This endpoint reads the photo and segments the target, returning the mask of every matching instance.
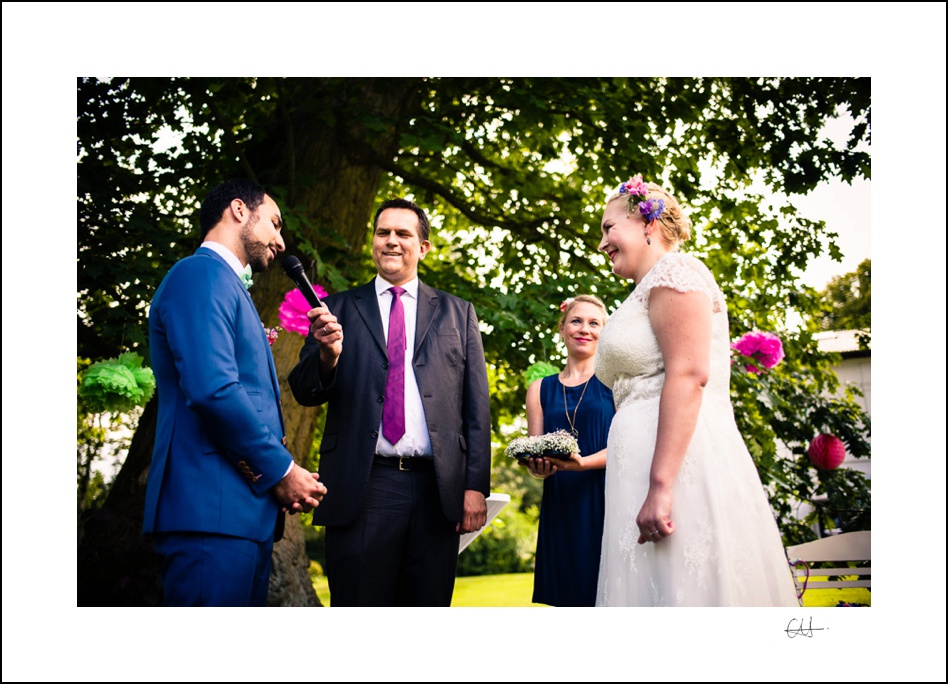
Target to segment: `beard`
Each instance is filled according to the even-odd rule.
[[[262,272],[266,270],[269,264],[270,251],[267,245],[260,242],[254,236],[253,230],[259,218],[255,213],[241,231],[240,236],[241,242],[246,254],[248,264],[253,272]]]

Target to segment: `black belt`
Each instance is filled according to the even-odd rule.
[[[374,458],[374,463],[381,465],[392,467],[396,467],[402,471],[414,471],[425,470],[433,468],[433,458],[417,457],[388,457],[376,454]]]

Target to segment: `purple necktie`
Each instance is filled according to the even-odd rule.
[[[388,357],[388,371],[382,417],[382,434],[394,446],[405,433],[405,353],[407,348],[404,308],[399,296],[406,291],[397,285],[389,288],[393,295],[389,321],[387,349]]]

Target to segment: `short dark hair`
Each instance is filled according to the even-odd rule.
[[[210,190],[201,207],[200,218],[201,238],[206,237],[209,231],[219,223],[225,210],[234,199],[241,199],[252,213],[263,203],[266,192],[258,183],[248,179],[231,179],[218,184]]]
[[[426,213],[417,205],[413,202],[402,198],[393,198],[384,201],[375,214],[373,225],[373,229],[377,230],[379,216],[384,210],[393,208],[400,209],[408,209],[414,212],[418,218],[418,233],[420,241],[425,241],[429,240],[430,232],[430,225]]]

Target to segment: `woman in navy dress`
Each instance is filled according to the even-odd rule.
[[[608,316],[604,304],[595,296],[581,295],[564,302],[558,329],[567,349],[567,361],[563,372],[534,381],[527,390],[526,408],[529,435],[533,436],[561,430],[572,432],[576,436],[580,452],[566,459],[534,458],[526,464],[532,476],[544,479],[536,554],[533,602],[557,606],[595,606],[604,514],[604,492],[607,437],[615,410],[612,392],[595,377],[595,357],[599,336]]]

